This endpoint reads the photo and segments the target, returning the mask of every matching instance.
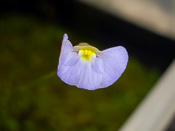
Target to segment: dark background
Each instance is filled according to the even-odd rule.
[[[161,36],[142,28],[104,12],[76,1],[57,1],[35,0],[37,1],[3,0],[0,5],[0,95],[0,130],[5,131],[35,131],[51,130],[60,131],[68,130],[95,131],[118,130],[154,85],[161,75],[167,68],[174,58],[175,45],[174,40]],[[66,84],[59,79],[56,74],[61,44],[63,33],[67,33],[72,44],[76,45],[81,42],[87,42],[101,50],[115,46],[122,45],[127,49],[129,56],[129,61],[126,70],[118,81],[108,88],[91,91],[83,90]]]
[[[64,1],[55,1],[53,0],[49,1],[45,0],[43,1],[39,0],[33,1],[7,0],[2,2],[1,7],[1,14],[9,12],[19,12],[22,14],[33,14],[42,19],[46,21],[50,21],[54,23],[59,24],[66,28],[70,29],[79,34],[91,38],[92,40],[96,40],[103,44],[105,48],[117,45],[122,45],[127,47],[129,54],[133,55],[137,57],[146,64],[156,66],[164,71],[169,64],[173,60],[174,56],[175,45],[174,40],[161,36],[142,28],[128,22],[115,17],[109,14],[84,4],[77,1],[68,0]]]

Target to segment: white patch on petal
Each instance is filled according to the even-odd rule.
[[[92,69],[98,73],[99,73],[103,74],[104,72],[104,66],[103,62],[101,58],[97,56],[96,58],[92,63]]]

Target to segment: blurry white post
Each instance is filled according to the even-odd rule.
[[[135,24],[152,31],[156,33],[170,38],[175,39],[175,12],[174,14],[175,8],[175,0],[77,0],[82,2],[93,6],[111,14],[111,15],[119,17],[128,21]]]
[[[120,129],[119,131],[164,131],[173,118],[175,114],[175,59],[173,62],[167,70],[162,76],[155,86],[150,92],[140,105],[138,107],[135,111],[126,122]]]

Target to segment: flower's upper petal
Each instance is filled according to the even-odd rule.
[[[64,34],[62,43],[60,55],[59,60],[59,65],[63,64],[66,65],[72,65],[76,63],[74,62],[76,62],[74,58],[76,58],[77,51],[76,53],[76,50],[75,52],[71,43],[68,39],[68,38],[67,34]]]
[[[103,62],[104,69],[103,78],[103,83],[104,87],[107,87],[111,85],[117,80],[119,79],[119,78],[122,74],[126,68],[128,61],[128,54],[125,48],[121,46],[117,46],[119,47],[115,47],[107,49],[102,52],[104,53],[101,58],[101,59]]]
[[[60,62],[63,50],[64,50],[65,45],[67,45],[68,48],[72,48],[72,44],[70,43],[67,44],[68,37],[67,34],[64,34],[62,42],[60,55],[59,59],[59,63]]]
[[[78,52],[75,52],[71,43],[68,39],[68,36],[65,34],[63,37],[63,39],[61,49],[59,60],[58,69],[57,73],[59,77],[61,77],[60,73],[61,73],[65,66],[69,65],[70,66],[74,65],[78,60],[77,53]]]

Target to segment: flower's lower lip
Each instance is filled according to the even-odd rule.
[[[89,90],[93,90],[110,86],[111,85],[120,78],[120,77],[124,71],[127,65],[128,59],[128,54],[125,48],[121,46],[115,47],[110,48],[102,51],[100,51],[96,48],[85,43],[83,43],[77,46],[73,47],[71,43],[68,39],[68,35],[64,35],[61,50],[57,74],[60,78],[63,81],[68,84],[72,85],[76,85],[80,88],[86,89]]]

